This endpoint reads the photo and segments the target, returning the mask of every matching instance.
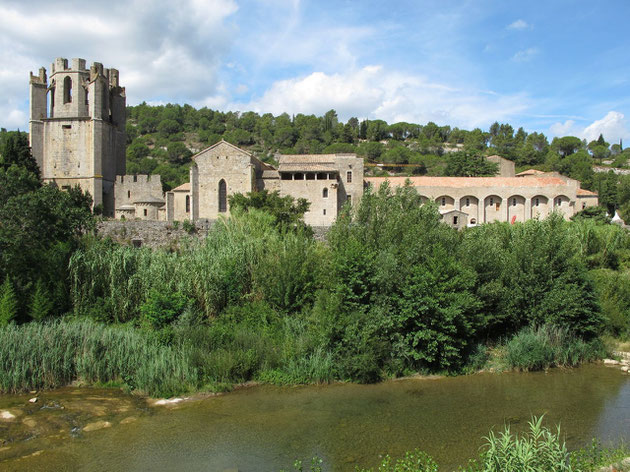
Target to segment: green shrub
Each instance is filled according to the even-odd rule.
[[[545,325],[537,328],[525,328],[504,344],[503,349],[499,349],[503,356],[500,360],[507,368],[526,371],[540,370],[555,366],[565,366],[570,367],[575,366],[583,362],[587,362],[602,358],[605,354],[605,349],[601,341],[597,339],[587,342],[576,336],[566,328],[549,325]]]
[[[184,295],[178,292],[171,293],[161,292],[154,289],[149,294],[148,299],[140,306],[140,311],[144,319],[155,329],[160,329],[171,323],[177,319],[188,305],[189,301]]]

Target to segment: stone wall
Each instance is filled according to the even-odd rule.
[[[153,248],[173,248],[186,241],[193,239],[202,239],[206,237],[209,229],[214,222],[197,222],[195,232],[191,234],[184,230],[182,223],[175,224],[164,221],[147,221],[106,219],[101,221],[97,225],[97,233],[102,237],[109,237],[120,244],[142,246]],[[315,240],[324,241],[329,228],[314,226],[313,230]]]
[[[144,246],[152,248],[164,248],[175,247],[188,240],[205,238],[211,223],[197,223],[195,232],[189,233],[183,229],[182,223],[175,224],[164,221],[108,220],[103,220],[97,224],[97,231],[100,236],[105,237],[109,237],[119,243],[132,246]]]

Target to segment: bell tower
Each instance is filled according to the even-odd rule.
[[[125,175],[125,144],[126,104],[125,89],[119,85],[119,74],[117,69],[105,69],[101,63],[93,63],[88,70],[84,59],[72,59],[70,65],[67,59],[57,58],[51,66],[49,79],[45,68],[40,68],[38,75],[30,74],[30,144],[44,181],[55,183],[63,189],[78,185],[85,191],[90,191],[95,205],[102,205],[106,216],[114,216],[114,185],[117,175]]]

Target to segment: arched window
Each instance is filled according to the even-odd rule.
[[[48,117],[54,117],[55,96],[55,87],[51,87],[48,93],[49,93],[50,102],[49,105],[49,112]]]
[[[324,198],[328,198],[328,188],[324,188],[322,192],[322,197]]]
[[[352,181],[352,171],[347,171],[347,183],[351,183]]]
[[[219,212],[227,212],[227,188],[225,180],[221,179],[219,183],[218,190],[218,196]]]
[[[186,195],[185,202],[185,210],[188,214],[190,211],[190,196],[188,195]]]
[[[540,199],[539,198],[535,198],[534,205],[535,206],[539,206],[540,202]]]
[[[72,79],[68,76],[67,75],[64,79],[64,103],[71,103],[72,101]]]

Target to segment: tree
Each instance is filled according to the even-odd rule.
[[[489,161],[482,155],[476,154],[466,151],[459,151],[448,154],[447,161],[447,166],[445,172],[447,176],[464,176],[468,177],[475,176],[493,176],[497,174],[498,170],[498,164]]]
[[[22,139],[17,154],[24,157],[20,162],[26,162],[22,167],[15,162],[8,167],[0,166],[0,279],[10,279],[18,300],[29,300],[31,289],[39,279],[50,281],[63,285],[67,279],[68,259],[80,236],[93,227],[94,222],[91,210],[92,200],[88,193],[84,193],[77,187],[64,192],[53,185],[43,185],[35,173],[30,171],[29,159],[33,163],[27,143]],[[67,292],[58,290],[62,297],[54,301],[55,309],[61,311],[67,309]],[[23,302],[18,308],[18,316],[28,314]]]
[[[425,367],[448,369],[456,368],[461,363],[467,348],[467,340],[475,335],[477,300],[470,290],[474,286],[475,274],[465,269],[454,253],[458,236],[455,231],[440,222],[440,216],[433,204],[422,205],[420,195],[410,186],[391,188],[385,183],[377,190],[368,189],[355,209],[345,208],[327,235],[332,252],[332,270],[333,286],[340,303],[340,324],[348,327],[332,350],[348,354],[346,346],[366,346],[373,357],[373,366],[383,365],[386,358],[394,357],[401,364],[390,367],[397,371]],[[357,355],[353,355],[356,362],[366,362]],[[355,319],[361,320],[361,325],[355,325]],[[380,345],[389,346],[380,350]]]
[[[179,132],[182,130],[181,125],[176,121],[172,119],[166,119],[161,121],[157,127],[157,131],[159,132],[161,136],[166,137]]]
[[[35,285],[35,290],[31,299],[29,315],[34,321],[41,321],[49,316],[53,308],[53,304],[49,293],[41,279],[38,279]]]
[[[563,157],[566,157],[576,152],[582,147],[583,143],[579,138],[571,136],[567,136],[559,138],[558,137],[554,138],[551,144],[552,149],[558,153]]]
[[[9,276],[6,276],[3,283],[0,287],[0,327],[5,326],[17,317],[18,306],[17,300],[12,283]]]
[[[238,193],[233,194],[228,197],[231,211],[242,211],[246,212],[252,208],[262,210],[268,212],[274,217],[275,223],[279,227],[285,229],[305,229],[306,226],[303,221],[304,214],[308,211],[310,204],[306,199],[300,198],[296,200],[289,195],[281,197],[278,191],[269,192],[266,189],[259,192],[250,192],[245,195]]]
[[[31,154],[28,142],[28,135],[19,131],[9,132],[3,130],[0,134],[0,167],[6,170],[13,165],[24,168],[29,172],[33,174],[38,178],[40,177],[40,169],[35,160]]]

